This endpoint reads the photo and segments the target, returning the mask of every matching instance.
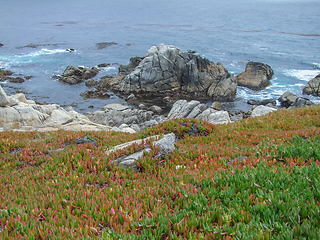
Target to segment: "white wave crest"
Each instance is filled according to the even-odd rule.
[[[296,78],[300,80],[307,81],[309,81],[319,74],[320,74],[320,70],[301,70],[292,69],[288,70],[285,70],[284,73],[287,76]]]
[[[67,49],[41,49],[41,50],[31,53],[24,55],[23,56],[29,57],[38,56],[45,55],[49,55],[59,53],[69,52],[65,50]]]
[[[314,67],[320,69],[320,63],[313,63]]]

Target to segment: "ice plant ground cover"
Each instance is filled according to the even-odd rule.
[[[36,132],[0,132],[0,239],[206,239],[320,239],[320,105],[305,108],[289,110],[280,110],[262,117],[252,118],[226,125],[214,125],[191,119],[171,120],[136,134],[129,134],[110,132],[68,132],[64,131],[40,133]],[[123,155],[141,150],[143,146],[138,144],[106,156],[105,151],[119,144],[144,137],[172,132],[179,136],[175,151],[163,159],[151,158],[159,149],[155,148],[136,163],[140,171],[128,170],[112,165],[110,161]],[[76,139],[87,136],[97,141],[98,148],[91,144],[76,145]],[[199,131],[199,136],[193,136],[186,133],[195,125]]]

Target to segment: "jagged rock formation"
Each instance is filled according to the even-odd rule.
[[[248,62],[246,66],[245,72],[243,72],[237,76],[238,85],[246,87],[255,90],[259,90],[263,89],[270,84],[269,79],[270,81],[274,73],[270,66],[262,63],[256,62]]]
[[[121,66],[119,73],[116,77],[106,80],[105,85],[116,91],[127,94],[147,94],[157,96],[181,94],[197,96],[209,97],[213,99],[222,100],[232,100],[236,93],[237,81],[220,63],[215,64],[197,55],[190,51],[183,52],[175,46],[169,46],[162,44],[150,48],[144,58],[131,60],[128,67]],[[133,71],[130,71],[134,65],[135,67]],[[124,73],[128,74],[124,77]]]

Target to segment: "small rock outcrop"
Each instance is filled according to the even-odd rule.
[[[251,99],[246,102],[251,105],[256,105],[256,106],[260,105],[272,107],[272,106],[276,106],[277,102],[276,103],[276,99],[272,98],[274,99],[271,99],[257,100]]]
[[[228,112],[223,110],[219,111],[212,108],[208,108],[208,106],[204,104],[202,104],[198,101],[193,100],[189,102],[185,100],[177,100],[179,101],[175,102],[171,110],[168,115],[168,119],[187,118],[194,118],[203,120],[209,122],[213,124],[223,124],[230,123],[231,121]]]
[[[280,101],[282,107],[289,108],[302,107],[307,106],[315,104],[309,100],[306,98],[300,97],[292,93],[293,92],[286,91],[280,96],[278,100]]]
[[[151,110],[135,109],[131,109],[130,107],[120,104],[108,104],[101,109],[94,112],[89,112],[85,114],[91,121],[108,126],[115,127],[119,127],[123,124],[125,124],[129,127],[137,131],[140,131],[147,127],[150,127],[164,121],[165,118],[156,114]],[[160,109],[154,109],[159,110]]]
[[[236,93],[237,83],[236,78],[229,74],[226,68],[220,63],[215,64],[190,51],[183,52],[175,46],[169,46],[162,44],[150,48],[143,59],[139,59],[131,65],[132,59],[128,67],[120,67],[118,76],[109,80],[108,85],[115,91],[127,94],[141,94],[154,96],[173,95],[177,94],[184,95],[189,95],[209,97],[213,99],[222,100],[232,100]],[[133,65],[138,63],[132,72],[131,70]],[[127,75],[123,78],[125,72]]]
[[[316,96],[319,97],[320,97],[320,74],[318,75],[314,78],[308,82],[303,90],[303,94]]]
[[[0,81],[4,81],[10,78],[9,76],[13,74],[13,72],[8,70],[0,69]]]
[[[129,155],[128,156],[124,156],[110,162],[116,164],[125,168],[128,169],[130,168],[135,170],[139,170],[137,165],[136,164],[137,161],[144,156],[144,152],[148,153],[152,151],[151,147],[145,146],[144,150],[139,151]],[[152,142],[152,146],[153,145],[160,148],[160,152],[156,155],[152,157],[154,158],[158,158],[158,157],[162,158],[166,155],[170,154],[175,148],[176,137],[174,133],[169,133],[171,134],[165,134],[162,139]],[[126,144],[118,145],[120,146],[115,146],[115,149],[120,150],[118,149],[123,149],[133,144],[137,143],[141,144],[143,140],[136,140],[138,141],[133,141]],[[156,138],[160,136],[153,136],[148,138],[144,139],[144,141],[151,139],[151,140]],[[114,151],[108,151],[107,150],[106,155],[110,154],[110,153]]]
[[[270,81],[274,73],[270,66],[262,63],[256,62],[248,62],[246,66],[245,72],[243,72],[237,76],[238,85],[246,87],[255,90],[259,90],[263,89],[270,84],[269,80]]]
[[[273,112],[277,110],[278,109],[266,106],[260,105],[256,107],[252,110],[251,117],[256,117],[265,115],[271,112]]]
[[[90,68],[86,67],[82,67],[71,65],[67,67],[62,75],[59,79],[60,79],[60,81],[70,84],[77,84],[82,82],[95,76],[99,73],[99,69],[98,69],[94,67]]]

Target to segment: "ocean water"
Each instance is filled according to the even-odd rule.
[[[56,1],[38,0],[28,1],[12,0],[2,1],[0,11],[0,41],[3,45],[0,49],[0,68],[11,70],[17,75],[34,77],[21,84],[5,82],[0,83],[9,95],[21,90],[28,97],[42,103],[55,103],[65,106],[73,106],[77,111],[84,112],[97,110],[107,104],[116,102],[126,104],[126,102],[110,92],[111,99],[85,99],[80,95],[88,89],[84,83],[71,86],[60,82],[53,76],[62,74],[67,65],[73,65],[93,67],[101,63],[110,63],[111,65],[103,69],[96,78],[108,75],[116,75],[119,64],[127,64],[132,56],[143,56],[151,46],[161,43],[175,45],[184,51],[193,50],[214,62],[221,62],[232,74],[238,74],[245,70],[246,63],[250,60],[265,63],[271,66],[275,73],[270,85],[265,90],[255,91],[239,86],[235,102],[226,104],[231,108],[240,109],[250,108],[244,103],[249,99],[262,99],[279,97],[282,93],[288,90],[300,96],[306,83],[320,73],[320,0],[201,0],[197,1],[185,0],[154,0],[120,0],[116,1],[104,0],[94,0],[88,1],[80,0]],[[98,43],[114,43],[102,49]],[[320,98],[305,96],[319,104]],[[71,48],[75,49],[75,52],[66,52]]]

